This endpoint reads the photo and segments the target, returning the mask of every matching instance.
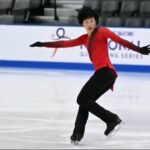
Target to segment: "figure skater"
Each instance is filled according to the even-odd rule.
[[[89,112],[93,114],[100,119],[106,124],[106,128],[104,132],[105,135],[108,136],[112,134],[115,131],[116,127],[122,123],[122,121],[118,115],[104,108],[95,101],[107,91],[111,88],[113,91],[113,86],[118,75],[116,70],[112,64],[109,57],[107,42],[109,38],[110,39],[136,52],[140,53],[147,56],[150,52],[150,45],[142,47],[139,47],[126,40],[121,38],[106,27],[98,26],[98,21],[99,21],[97,13],[93,10],[89,8],[85,7],[78,12],[78,18],[79,24],[83,26],[86,30],[87,34],[82,35],[76,39],[64,41],[46,42],[36,42],[29,46],[33,47],[37,47],[58,48],[71,47],[75,46],[84,45],[87,49],[90,59],[93,64],[95,68],[95,72],[83,87],[80,92],[77,98],[77,102],[79,105],[78,111],[73,132],[70,138],[73,143],[78,143],[84,137],[85,126],[88,119]]]

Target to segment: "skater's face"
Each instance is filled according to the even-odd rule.
[[[83,26],[87,32],[89,36],[96,27],[96,21],[94,17],[90,18],[87,18],[83,20]]]

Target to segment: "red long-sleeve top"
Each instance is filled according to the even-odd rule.
[[[109,58],[108,48],[107,43],[108,38],[109,38],[114,41],[128,48],[138,52],[139,51],[139,47],[124,39],[123,39],[117,35],[107,28],[103,27],[99,27],[96,33],[95,34],[94,39],[92,39],[92,42],[90,50],[88,49],[89,56],[95,68],[95,70],[97,70],[103,67],[107,67],[106,66],[114,70],[117,76],[117,72],[116,70],[112,64]],[[64,41],[49,42],[45,42],[43,43],[45,47],[61,48],[66,47],[71,47],[75,46],[84,45],[88,48],[88,45],[90,41],[90,37],[86,34],[84,34],[77,38],[72,40]]]

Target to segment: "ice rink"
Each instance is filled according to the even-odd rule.
[[[92,71],[80,71],[58,70],[14,69],[4,68],[0,68],[0,149],[55,149],[150,149],[150,73],[141,74],[143,73],[123,73],[119,72],[119,76],[116,82],[114,92],[109,91],[98,100],[98,103],[110,110],[118,114],[125,122],[125,124],[116,135],[110,138],[107,137],[103,134],[106,127],[103,122],[91,114],[90,114],[86,129],[85,135],[80,145],[76,146],[71,144],[69,139],[73,129],[78,106],[76,102],[76,98],[81,88],[93,73]]]

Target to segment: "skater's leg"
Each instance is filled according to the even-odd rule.
[[[73,133],[70,138],[72,141],[76,140],[80,141],[83,137],[84,135],[85,127],[89,114],[89,112],[81,106],[79,106],[79,108],[76,119],[75,123],[75,127],[74,128]]]
[[[97,72],[95,73],[85,85],[82,89],[80,93],[79,94],[77,101],[78,104],[86,109],[92,113],[96,116],[103,120],[103,121],[107,123],[107,122],[111,122],[115,120],[116,116],[116,115],[109,111],[105,109],[95,102],[100,95],[108,90],[112,86],[115,81],[116,77],[113,71],[108,68],[104,68]]]
[[[79,108],[76,119],[75,123],[75,127],[74,128],[73,133],[70,138],[72,141],[77,140],[79,141],[83,138],[86,124],[89,114],[89,112],[85,109],[83,107],[79,106]],[[93,96],[94,101],[95,101],[109,89],[112,84],[110,84],[101,91]]]
[[[89,115],[89,113],[84,107],[80,106],[79,107],[79,108],[76,119],[75,124],[76,127],[78,128],[78,127],[82,129],[84,129],[85,126]]]
[[[107,68],[103,68],[100,72],[95,73],[84,86],[79,94],[77,101],[80,106],[80,108],[84,108],[84,112],[88,112],[89,111],[101,119],[107,124],[109,122],[113,122],[116,120],[117,116],[117,115],[105,109],[96,103],[95,101],[108,90],[112,87],[115,81],[116,77],[113,71]],[[80,124],[85,123],[85,125],[88,118],[87,116],[87,118],[83,115],[82,117],[82,109],[79,109],[77,117],[76,123]],[[85,121],[82,121],[81,118],[84,120],[85,118]],[[88,111],[85,111],[86,110]]]
[[[113,113],[105,109],[99,105],[95,102],[99,96],[100,96],[109,89],[114,84],[116,77],[114,73],[111,69],[107,68],[104,68],[99,71],[95,73],[85,85],[82,89],[78,97],[77,102],[78,104],[86,109],[92,113],[96,116],[103,120],[105,123],[112,122],[116,119],[116,114]]]
[[[107,125],[105,132],[103,133],[107,136],[111,135],[111,136],[115,134],[120,128],[120,124],[124,124],[124,122],[122,122],[122,121],[116,114],[116,117],[115,122],[110,122],[106,123],[106,127]],[[110,84],[111,85],[107,84],[109,85],[107,86],[101,91],[94,95],[93,99],[95,99],[95,101],[100,97],[108,90],[109,90],[109,89],[114,83]]]

